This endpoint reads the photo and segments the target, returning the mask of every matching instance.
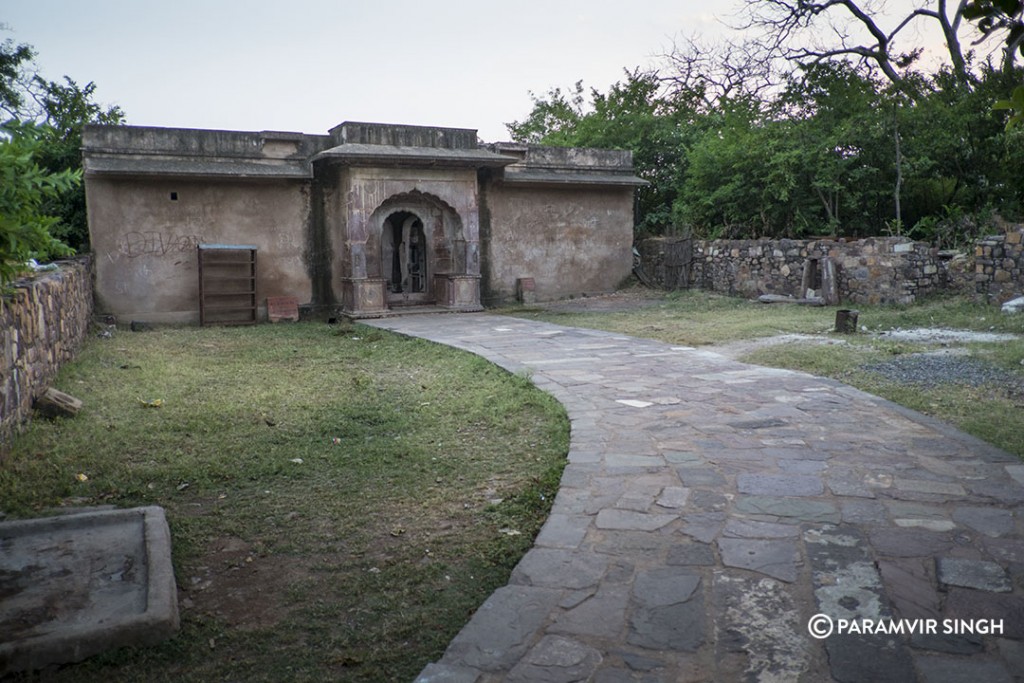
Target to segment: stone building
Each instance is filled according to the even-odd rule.
[[[466,311],[514,299],[519,288],[542,300],[613,291],[631,271],[634,188],[644,183],[634,175],[629,151],[553,148],[505,143],[481,145],[474,130],[345,122],[323,135],[277,132],[244,132],[117,126],[87,126],[82,137],[91,242],[95,255],[95,288],[97,311],[150,322],[194,322],[200,318],[199,248],[243,248],[255,254],[253,280],[259,318],[267,297],[295,297],[303,309],[318,314],[340,312],[353,317],[373,317],[414,306]]]

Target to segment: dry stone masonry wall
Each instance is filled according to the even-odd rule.
[[[900,237],[880,237],[852,241],[830,239],[810,240],[693,240],[691,251],[688,239],[668,237],[647,239],[639,245],[644,274],[654,285],[671,289],[688,286],[725,294],[749,297],[770,294],[798,297],[804,295],[809,273],[822,272],[821,263],[826,257],[834,263],[839,299],[856,304],[910,304],[924,296],[940,293],[973,293],[978,301],[1001,303],[1024,293],[1024,225],[1015,225],[1005,229],[1004,233],[979,239],[971,257],[940,252],[927,244]],[[683,264],[682,251],[688,252],[689,260]],[[680,273],[686,273],[685,284],[678,281]]]
[[[62,365],[75,357],[88,332],[93,310],[93,301],[90,259],[83,258],[59,263],[59,270],[16,282],[13,293],[0,296],[0,455],[9,448],[13,436],[30,414],[34,400],[48,388]]]
[[[975,259],[974,285],[977,299],[993,303],[1003,303],[1024,293],[1024,225],[1018,225],[1003,234],[985,237],[976,244],[974,255]]]
[[[744,296],[767,294],[800,296],[806,261],[831,258],[835,266],[840,299],[853,303],[911,303],[918,297],[938,290],[943,284],[944,271],[935,252],[926,245],[899,238],[886,237],[847,242],[835,240],[722,240],[694,242],[693,283],[703,289]]]

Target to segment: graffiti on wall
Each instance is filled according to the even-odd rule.
[[[134,231],[126,233],[119,241],[118,246],[119,252],[127,258],[136,258],[146,256],[162,256],[193,251],[197,248],[197,245],[205,241],[201,235],[182,235],[171,233],[163,233],[156,231],[148,231],[142,232]]]

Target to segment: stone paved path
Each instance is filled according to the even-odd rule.
[[[569,458],[551,516],[506,586],[496,590],[452,642],[440,661],[427,666],[417,680],[454,682],[683,681],[1024,681],[1024,463],[952,428],[835,382],[798,373],[740,364],[709,352],[606,333],[487,315],[406,316],[372,324],[472,351],[512,371],[524,370],[565,405],[573,425]],[[912,635],[842,632],[840,618],[869,631],[874,623],[926,631]],[[812,638],[808,623],[819,613],[814,625],[836,629],[825,639]],[[989,631],[964,635],[946,632],[953,626]]]

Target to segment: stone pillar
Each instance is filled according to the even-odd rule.
[[[379,317],[386,314],[388,310],[385,297],[386,287],[386,280],[382,278],[342,278],[342,311],[344,315],[356,318]]]
[[[461,312],[473,312],[483,310],[480,301],[480,276],[439,274],[434,277],[434,292],[437,306]]]

